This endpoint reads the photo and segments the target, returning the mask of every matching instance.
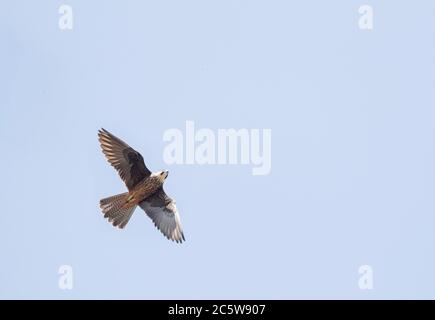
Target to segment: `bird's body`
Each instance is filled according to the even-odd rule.
[[[168,171],[162,171],[151,173],[147,168],[141,155],[127,144],[106,130],[102,129],[98,134],[100,143],[104,154],[111,165],[116,169],[128,188],[127,192],[100,200],[100,206],[105,216],[113,225],[122,229],[126,226],[134,211],[138,205],[142,208],[153,221],[157,228],[169,239],[179,242],[185,241],[180,221],[179,215],[175,203],[171,198],[167,196],[163,189],[163,184],[168,175]]]
[[[163,181],[160,177],[162,176],[158,174],[151,174],[150,176],[144,179],[135,186],[128,192],[128,196],[125,205],[122,207],[128,208],[137,205],[144,200],[155,193],[159,188],[163,186]]]

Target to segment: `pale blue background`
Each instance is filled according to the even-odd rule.
[[[0,298],[435,298],[435,61],[435,1],[423,1],[221,1],[17,1],[0,2],[0,108],[1,175],[0,198]],[[114,228],[103,219],[98,204],[100,198],[124,191],[124,185],[102,156],[96,136],[99,127],[110,129],[140,151],[151,170],[170,169],[166,190],[177,202],[188,242],[181,245],[166,241],[141,210],[137,211],[124,232]],[[272,174],[263,177],[253,176],[249,166],[166,166],[163,161],[163,132],[169,128],[184,128],[185,120],[194,120],[198,128],[272,128]],[[369,33],[358,29],[358,6],[372,3],[375,13],[375,29]],[[74,290],[64,292],[58,288],[58,266],[69,263],[74,269]],[[374,290],[362,292],[358,287],[358,266],[369,263],[374,269]],[[58,30],[58,7],[65,2],[74,9],[74,30]]]

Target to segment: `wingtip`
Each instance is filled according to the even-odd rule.
[[[185,238],[184,233],[181,233],[181,237],[179,238],[175,238],[175,240],[176,242],[181,244],[182,243],[186,241]]]

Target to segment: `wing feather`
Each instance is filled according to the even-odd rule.
[[[141,154],[132,148],[127,144],[106,130],[102,129],[97,133],[102,150],[108,161],[118,172],[121,178],[125,183],[128,189],[132,189],[139,182],[148,177],[151,173],[146,166],[142,157]]]
[[[183,233],[179,215],[175,202],[164,192],[163,188],[160,188],[157,192],[140,203],[138,204],[152,220],[157,228],[169,239],[180,243],[186,240]]]

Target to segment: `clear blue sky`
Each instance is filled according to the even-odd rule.
[[[364,298],[435,298],[435,96],[435,34],[435,1],[368,1],[374,7],[374,31],[358,30],[358,8],[367,1],[86,1],[2,1],[0,5],[0,113],[1,173],[0,196],[0,298]],[[115,229],[103,219],[98,204],[100,198],[125,191],[123,183],[101,154],[96,135],[100,126],[112,131],[140,151],[152,170],[170,169],[165,191],[177,200],[187,240],[182,246],[165,240],[142,211],[137,210],[125,231]],[[170,128],[184,128],[185,120],[193,120],[199,128],[272,128],[272,172],[266,176],[252,176],[250,166],[165,165],[163,133]],[[74,290],[58,289],[58,267],[71,264],[74,272]],[[61,31],[58,26],[60,4],[70,4],[75,18],[72,31]],[[374,272],[374,290],[358,289],[358,266],[371,265]]]

